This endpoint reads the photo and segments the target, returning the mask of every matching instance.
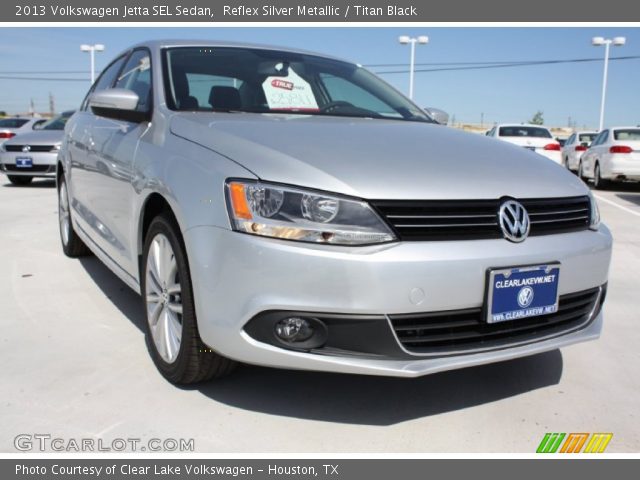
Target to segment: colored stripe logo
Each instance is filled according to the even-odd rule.
[[[613,435],[612,433],[568,433],[548,433],[545,434],[536,451],[536,453],[597,453],[603,453],[607,447]]]

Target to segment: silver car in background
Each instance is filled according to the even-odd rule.
[[[35,178],[55,178],[57,159],[64,133],[64,128],[68,119],[73,115],[74,111],[67,111],[43,123],[35,130],[25,132],[15,136],[0,146],[0,171],[6,174],[11,183],[18,185],[28,185]]]
[[[92,252],[142,297],[146,309],[148,346],[158,370],[173,383],[194,383],[229,373],[237,362],[284,368],[409,377],[529,355],[597,338],[601,332],[612,239],[585,184],[561,166],[523,148],[437,125],[423,110],[361,66],[325,56],[295,50],[204,41],[158,41],[141,44],[119,55],[102,73],[67,126],[57,168],[60,235],[64,252],[72,258]]]

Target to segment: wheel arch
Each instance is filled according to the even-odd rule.
[[[56,168],[56,188],[59,188],[60,183],[60,179],[64,174],[64,167],[62,161],[58,159],[57,161]]]
[[[151,223],[154,218],[159,215],[165,213],[172,217],[179,228],[178,234],[182,236],[182,228],[178,216],[168,199],[158,192],[151,192],[143,201],[138,220],[137,237],[137,244],[136,244],[138,259],[138,272],[141,279],[142,271],[142,259],[145,241],[148,230]]]

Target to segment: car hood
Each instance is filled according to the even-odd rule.
[[[419,122],[318,116],[230,113],[182,113],[172,116],[170,127],[173,134],[208,148],[240,164],[263,180],[308,187],[370,199],[486,199],[507,196],[522,198],[571,196],[587,194],[586,186],[573,175],[555,163],[537,154],[503,142],[437,125]]]
[[[14,144],[15,145],[50,145],[61,144],[64,134],[64,130],[40,130],[38,131],[33,131],[19,134],[5,142],[5,146]]]

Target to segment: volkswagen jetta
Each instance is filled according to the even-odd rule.
[[[60,234],[64,253],[73,257],[92,252],[142,297],[146,310],[149,349],[160,372],[173,383],[193,383],[228,373],[237,362],[287,368],[412,377],[434,372],[514,358],[597,338],[601,330],[612,239],[585,184],[553,161],[520,147],[439,126],[419,107],[361,66],[318,54],[270,47],[194,41],[157,41],[134,46],[110,63],[89,91],[79,111],[68,122],[57,168]]]

